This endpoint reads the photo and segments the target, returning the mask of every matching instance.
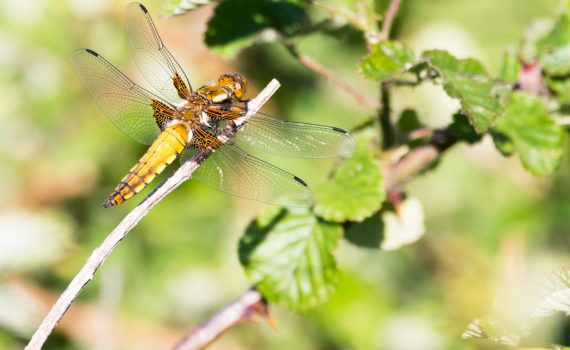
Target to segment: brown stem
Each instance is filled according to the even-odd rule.
[[[199,325],[194,329],[177,344],[172,348],[175,350],[195,350],[204,348],[211,343],[223,333],[232,327],[242,322],[253,319],[257,315],[266,318],[273,327],[274,325],[273,320],[269,314],[267,304],[260,293],[256,289],[251,288],[224,307],[210,318]]]
[[[385,179],[385,187],[387,192],[394,191],[402,184],[414,176],[429,168],[434,162],[438,160],[442,153],[457,143],[458,139],[454,136],[446,129],[440,129],[431,131],[431,139],[429,143],[415,148],[408,152],[401,158],[392,160],[388,160],[384,167],[383,172]],[[430,133],[425,129],[419,129],[418,131],[422,136],[426,136]]]
[[[147,197],[120,222],[118,226],[108,235],[100,246],[95,249],[84,265],[58,299],[33,335],[25,350],[39,350],[77,296],[94,275],[120,241],[124,238],[131,229],[135,227],[142,218],[147,215],[152,208],[180,185],[191,177],[192,173],[199,167],[202,162],[212,154],[213,150],[201,150],[178,168],[176,172]],[[235,121],[237,127],[242,125],[262,107],[279,87],[279,81],[272,80],[258,96],[249,102],[248,107],[249,113]],[[219,138],[223,143],[235,134],[237,128],[229,125],[221,131]]]
[[[394,19],[399,9],[400,4],[400,0],[392,0],[388,8],[384,17],[381,34],[380,35],[380,40],[388,40],[389,38]]]
[[[379,121],[381,129],[382,137],[382,149],[386,150],[392,147],[394,143],[394,132],[391,117],[390,92],[389,87],[385,83],[381,83],[381,104],[379,112]]]
[[[362,106],[368,109],[372,109],[376,108],[376,103],[365,95],[351,86],[328,69],[307,56],[299,54],[293,45],[285,43],[285,45],[292,55],[299,60],[299,62],[316,73],[322,76],[349,94]]]

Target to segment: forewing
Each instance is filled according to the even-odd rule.
[[[93,97],[101,109],[119,129],[139,142],[145,144],[151,144],[159,134],[162,126],[172,118],[173,111],[172,106],[153,94],[135,84],[116,68],[101,56],[89,49],[79,49],[72,54],[72,61],[85,87]]]
[[[191,86],[184,72],[172,55],[164,45],[152,20],[146,8],[141,3],[132,3],[127,7],[126,14],[126,24],[128,36],[134,59],[139,69],[148,82],[164,96],[169,101],[175,104],[183,100],[188,99],[191,90]]]
[[[193,173],[192,178],[200,181],[221,191],[243,198],[274,204],[296,207],[308,207],[313,204],[313,196],[311,190],[302,180],[295,176],[248,154],[234,145],[224,145],[218,149]],[[184,160],[188,158],[188,154],[183,155]]]
[[[256,112],[234,137],[237,144],[247,144],[263,151],[287,157],[304,158],[330,158],[340,156],[347,156],[353,153],[356,147],[356,140],[351,134],[342,129],[329,126],[280,120],[260,112]]]

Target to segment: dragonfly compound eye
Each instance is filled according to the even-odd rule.
[[[233,90],[235,97],[239,99],[243,98],[245,94],[247,86],[247,79],[241,75],[236,73],[233,76],[234,85]]]

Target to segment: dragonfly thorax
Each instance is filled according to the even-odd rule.
[[[218,80],[218,85],[228,92],[230,98],[236,97],[240,101],[244,96],[246,91],[247,85],[247,79],[238,73],[233,74],[222,74]]]

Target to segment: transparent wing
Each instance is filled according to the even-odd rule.
[[[273,204],[296,207],[310,207],[313,203],[313,194],[307,185],[299,178],[287,172],[248,154],[234,145],[226,144],[218,149],[193,173],[192,178],[219,190],[240,197]],[[187,160],[195,150],[189,149],[182,156],[181,160]]]
[[[171,106],[158,97],[135,84],[127,77],[101,56],[89,49],[79,49],[72,54],[72,61],[85,87],[96,101],[101,109],[119,129],[139,142],[145,144],[151,144],[160,133],[160,125],[172,117],[173,110]]]
[[[353,153],[356,147],[356,139],[348,132],[339,128],[307,123],[283,121],[261,112],[256,112],[235,136],[235,143],[240,144],[246,144],[266,152],[288,157],[311,158],[330,158],[340,156],[347,156]],[[220,109],[213,106],[208,112],[211,116],[226,120],[238,118],[247,112],[245,108],[235,105],[230,108]]]
[[[134,59],[139,69],[148,82],[164,96],[168,101],[176,104],[182,100],[188,99],[191,91],[191,86],[184,72],[172,55],[164,45],[152,20],[146,8],[141,3],[130,3],[126,10],[126,24],[128,36]]]

